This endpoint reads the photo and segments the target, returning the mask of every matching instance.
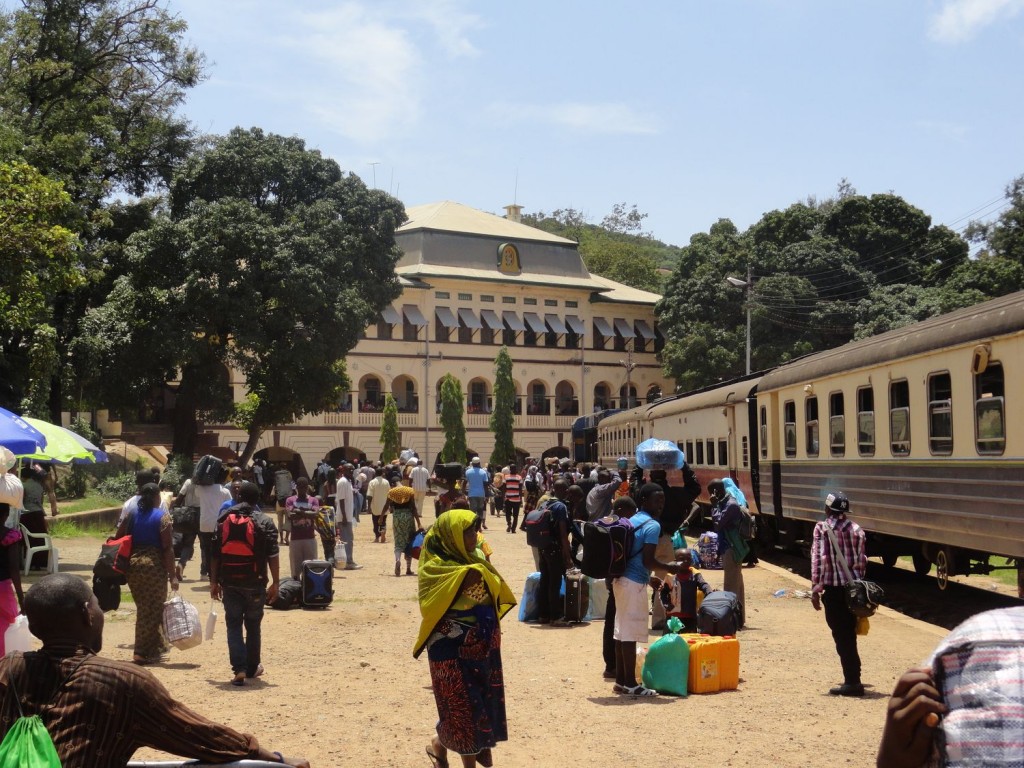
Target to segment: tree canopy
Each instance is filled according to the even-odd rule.
[[[441,404],[440,423],[445,436],[445,442],[441,452],[441,461],[465,463],[467,455],[466,435],[463,417],[464,407],[464,400],[461,383],[458,378],[449,373],[442,378],[440,392]]]
[[[336,163],[307,148],[301,139],[268,134],[258,129],[236,129],[193,154],[172,183],[168,205],[150,228],[131,237],[127,250],[131,271],[115,285],[105,305],[86,314],[84,344],[100,370],[108,371],[105,399],[123,402],[137,396],[139,391],[167,379],[168,371],[181,371],[176,406],[175,452],[191,453],[197,412],[208,412],[215,418],[228,418],[233,399],[227,371],[240,370],[249,391],[257,395],[245,459],[266,427],[337,406],[349,384],[343,361],[363,330],[401,292],[393,268],[399,256],[393,233],[405,215],[403,205],[383,192],[369,189],[355,176],[343,174]]]
[[[844,179],[835,198],[820,202],[810,200],[769,212],[743,233],[727,220],[720,220],[705,233],[695,234],[683,250],[656,309],[660,328],[668,339],[661,356],[666,375],[674,377],[681,392],[744,373],[746,315],[749,301],[752,331],[752,370],[763,370],[807,354],[901,326],[1024,287],[1024,264],[1013,257],[1017,221],[1024,221],[1024,182],[1016,181],[1007,189],[1008,209],[992,225],[974,225],[967,232],[990,248],[971,260],[967,240],[946,226],[933,226],[927,214],[893,194],[859,195]],[[750,274],[751,288],[735,288],[725,280],[731,276],[745,282]]]
[[[502,345],[495,360],[494,406],[489,421],[489,428],[494,435],[495,443],[490,459],[490,463],[502,466],[516,459],[514,440],[514,412],[515,392],[512,371],[512,360],[507,348]]]

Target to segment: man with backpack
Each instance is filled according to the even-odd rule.
[[[258,487],[250,482],[243,482],[239,491],[239,503],[227,509],[217,522],[216,534],[211,551],[211,598],[223,600],[229,657],[233,673],[232,685],[243,686],[246,679],[262,675],[261,652],[261,625],[265,604],[276,599],[279,585],[279,551],[276,527],[269,517],[263,514],[258,506],[260,493]],[[270,574],[269,587],[267,575],[268,569]]]
[[[0,660],[0,735],[6,739],[20,730],[19,719],[37,715],[51,744],[50,763],[21,761],[18,765],[52,764],[54,758],[65,768],[126,765],[137,749],[147,747],[203,762],[219,763],[249,759],[309,768],[307,759],[285,756],[260,746],[255,737],[212,721],[172,698],[166,688],[147,670],[129,662],[101,657],[104,615],[87,584],[79,576],[63,573],[44,576],[26,592],[24,608],[31,633],[43,642],[40,652],[12,652]],[[40,741],[31,744],[40,758]]]
[[[560,597],[561,582],[566,571],[574,567],[568,538],[569,518],[565,500],[569,485],[564,479],[557,479],[552,488],[553,497],[529,514],[524,524],[528,544],[538,547],[540,558],[539,568],[540,574],[537,596],[539,623],[560,627],[569,626],[564,617],[564,604]]]

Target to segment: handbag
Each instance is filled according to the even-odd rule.
[[[102,544],[100,555],[94,568],[94,574],[99,570],[105,576],[126,576],[128,572],[132,550],[132,537],[130,533],[117,539],[108,539],[106,543]]]
[[[878,606],[885,598],[884,590],[876,583],[863,579],[855,579],[842,552],[839,547],[835,533],[832,527],[826,525],[826,531],[834,553],[846,580],[844,587],[846,604],[851,613],[859,618],[867,618],[874,615]]]

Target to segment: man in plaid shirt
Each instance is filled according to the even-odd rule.
[[[828,534],[829,528],[833,531],[840,550],[854,579],[863,579],[866,569],[866,536],[860,526],[848,519],[849,501],[844,493],[834,492],[828,494],[825,500],[826,520],[817,523],[814,529],[811,556],[812,606],[819,612],[824,604],[826,622],[831,630],[844,675],[844,683],[830,689],[829,694],[843,696],[864,696],[864,687],[861,682],[861,664],[857,647],[856,618],[847,608],[843,586],[847,581]]]

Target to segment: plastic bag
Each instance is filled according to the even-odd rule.
[[[681,469],[685,462],[685,455],[674,442],[652,438],[639,444],[636,449],[636,464],[645,470],[668,470]]]
[[[15,651],[26,652],[32,650],[32,636],[29,630],[27,617],[23,615],[18,615],[15,620],[6,630],[4,634],[4,647],[6,654]]]
[[[176,595],[170,600],[164,603],[163,618],[163,629],[168,641],[176,648],[180,650],[185,650],[201,644],[203,639],[201,622],[198,610],[195,606],[185,601],[181,597]]]
[[[35,715],[28,717],[21,717],[14,721],[0,745],[0,766],[18,766],[18,768],[61,768],[61,763],[52,740],[39,716]]]
[[[689,646],[686,640],[678,634],[671,633],[664,636],[652,643],[647,652],[642,671],[642,681],[644,686],[660,693],[687,696],[687,680],[689,668]]]
[[[211,606],[207,619],[205,628],[204,639],[207,642],[212,640],[215,630],[218,615],[214,606]]]

